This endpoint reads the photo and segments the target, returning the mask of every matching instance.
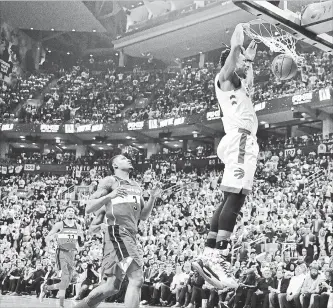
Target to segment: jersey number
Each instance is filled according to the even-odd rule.
[[[76,235],[68,235],[67,243],[68,242],[72,242],[74,240],[75,236]]]

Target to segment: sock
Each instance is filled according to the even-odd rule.
[[[225,202],[223,208],[219,217],[218,230],[216,241],[216,248],[221,250],[225,250],[228,246],[233,230],[236,224],[236,220],[241,208],[245,201],[246,196],[240,193],[239,194],[233,193],[229,193]]]
[[[215,248],[222,250],[227,249],[230,239],[232,232],[227,231],[223,230],[219,230],[217,237],[216,244]]]
[[[215,248],[217,235],[217,232],[215,232],[209,231],[206,241],[205,245],[206,247]]]

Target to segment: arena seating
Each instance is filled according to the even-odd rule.
[[[29,108],[20,115],[19,122],[26,123],[111,123],[122,121],[137,121],[173,117],[179,117],[206,112],[217,108],[213,81],[218,69],[218,64],[206,63],[205,67],[201,69],[184,66],[179,72],[166,72],[159,70],[153,70],[147,71],[136,68],[130,72],[118,72],[110,70],[99,75],[94,75],[84,66],[76,66],[58,80],[57,85],[50,90],[45,96],[43,105],[39,109]],[[304,54],[305,60],[304,64],[297,76],[291,80],[281,83],[272,74],[270,67],[274,55],[264,50],[258,52],[254,65],[254,70],[256,78],[254,97],[254,102],[260,102],[275,98],[312,91],[326,87],[332,87],[333,81],[333,56],[322,52]],[[7,97],[7,101],[1,99],[0,104],[6,121],[13,120],[8,111],[17,105],[19,98],[17,94],[4,92],[2,96]],[[33,91],[45,83],[45,79],[38,84],[39,77],[31,79],[22,84],[22,93],[25,97],[33,95],[28,90]],[[13,98],[9,99],[10,94]]]
[[[36,74],[32,74],[27,78],[18,80],[17,84],[14,88],[8,87],[3,83],[0,93],[0,123],[11,122],[16,121],[16,114],[14,114],[14,110],[20,103],[24,103],[27,99],[31,99],[35,97],[42,92],[42,91],[53,78],[53,74],[47,74],[40,73]],[[33,107],[28,104],[23,108],[28,109],[29,112],[33,112]]]
[[[284,277],[284,289],[279,290],[284,294],[289,284],[291,290],[296,278],[289,279],[295,274],[304,283],[300,296],[296,294],[295,301],[301,300],[304,308],[310,300],[325,306],[329,296],[325,296],[326,285],[317,283],[323,281],[333,287],[332,271],[327,270],[333,268],[332,240],[333,196],[333,161],[331,157],[323,158],[311,153],[307,156],[297,153],[295,157],[279,157],[277,163],[274,155],[259,163],[254,188],[254,193],[248,197],[236,227],[232,245],[233,269],[235,275],[244,285],[236,291],[228,289],[217,291],[206,284],[194,273],[190,272],[189,262],[198,256],[203,249],[210,218],[216,205],[221,201],[220,180],[222,175],[221,171],[194,170],[173,172],[168,168],[163,168],[143,174],[138,172],[134,176],[144,188],[144,199],[148,197],[152,179],[160,180],[164,185],[178,184],[181,190],[171,190],[159,200],[148,221],[139,225],[139,241],[143,247],[145,281],[142,291],[142,304],[177,304],[193,308],[196,303],[200,307],[203,300],[208,300],[213,307],[220,301],[231,307],[262,307],[260,303],[273,296],[267,287],[278,288],[277,279]],[[23,176],[2,177],[1,183],[2,189],[0,219],[0,278],[3,295],[10,291],[12,295],[39,292],[40,281],[30,285],[26,279],[29,272],[36,273],[39,266],[46,267],[54,258],[45,251],[43,238],[54,222],[60,220],[68,200],[61,200],[67,188],[77,183],[69,176]],[[91,236],[87,231],[91,217],[84,217],[84,200],[78,203],[79,223],[84,227],[86,240],[92,246],[84,248],[77,260],[77,273],[72,285],[77,285],[76,296],[84,296],[80,289],[80,276],[87,271],[86,264],[93,264],[93,269],[98,271],[100,266],[101,246],[101,235]],[[21,200],[15,192],[17,188],[26,187],[31,194],[28,199]],[[311,273],[319,273],[319,278],[311,278],[316,288],[307,288]],[[279,148],[282,140],[277,145],[272,138],[270,148]],[[124,299],[119,295],[108,300],[120,302]],[[68,296],[74,296],[74,288],[70,288]],[[180,186],[188,180],[194,185]],[[19,278],[9,280],[7,273]],[[310,181],[310,174],[319,175]],[[313,135],[312,140],[317,140],[319,136]],[[257,285],[255,290],[248,285]],[[267,278],[268,285],[263,283]]]

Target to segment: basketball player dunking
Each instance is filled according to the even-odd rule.
[[[217,99],[223,115],[223,124],[226,135],[222,139],[217,149],[217,155],[224,162],[225,166],[221,187],[224,192],[224,200],[212,217],[203,258],[217,257],[218,261],[214,267],[218,277],[208,274],[207,267],[204,272],[204,265],[200,262],[194,262],[193,266],[209,283],[218,288],[225,287],[237,287],[237,282],[229,271],[230,265],[224,258],[238,216],[247,194],[251,193],[259,150],[256,137],[258,122],[251,98],[251,89],[253,85],[253,72],[252,65],[256,52],[256,44],[253,40],[245,51],[243,47],[244,39],[244,24],[238,24],[231,38],[231,48],[222,52],[220,61],[221,69],[215,80],[215,87]]]
[[[65,210],[65,220],[56,223],[45,239],[47,247],[50,247],[50,242],[57,239],[56,261],[57,269],[61,271],[61,280],[59,283],[52,285],[46,285],[46,280],[41,287],[40,300],[42,301],[47,291],[55,290],[59,290],[60,308],[64,307],[65,292],[71,281],[75,267],[75,257],[77,249],[77,245],[83,246],[83,233],[81,227],[75,222],[75,209],[69,205]]]
[[[125,308],[139,308],[141,288],[143,282],[142,259],[142,252],[136,241],[137,227],[140,220],[146,220],[150,215],[156,199],[162,191],[158,185],[152,189],[147,204],[143,201],[141,187],[134,181],[130,180],[129,175],[133,167],[130,160],[123,155],[116,155],[110,162],[114,170],[114,176],[110,176],[105,178],[100,182],[97,190],[91,197],[86,206],[86,213],[95,213],[96,215],[90,228],[91,232],[97,232],[102,229],[104,232],[104,243],[102,267],[102,277],[106,277],[107,281],[96,288],[80,303],[75,308],[90,308],[95,307],[105,299],[117,293],[120,289],[123,280],[126,274],[129,280],[125,298]],[[106,217],[106,223],[103,222]]]

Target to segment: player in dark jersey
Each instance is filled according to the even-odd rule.
[[[75,222],[75,209],[70,206],[65,209],[65,220],[56,223],[45,239],[47,247],[50,247],[51,241],[56,240],[57,242],[56,259],[57,269],[61,271],[61,280],[59,283],[52,285],[46,285],[46,281],[41,287],[40,300],[42,301],[47,291],[54,290],[59,290],[60,308],[64,307],[65,292],[71,281],[75,267],[75,257],[78,243],[83,247],[83,233],[81,227]]]
[[[86,213],[95,213],[96,216],[90,228],[92,232],[97,232],[102,229],[104,232],[104,243],[102,267],[102,275],[107,278],[106,282],[94,289],[89,296],[76,306],[76,308],[90,308],[95,307],[105,299],[117,293],[126,274],[129,281],[125,297],[125,308],[139,308],[141,288],[143,283],[142,258],[142,253],[136,241],[137,227],[140,220],[146,220],[150,215],[156,199],[160,194],[161,190],[158,184],[150,193],[150,197],[147,203],[144,202],[140,186],[134,181],[130,180],[129,174],[133,167],[130,160],[123,155],[116,155],[110,162],[114,170],[115,175],[104,178],[99,184],[97,191],[92,195],[86,206]]]

